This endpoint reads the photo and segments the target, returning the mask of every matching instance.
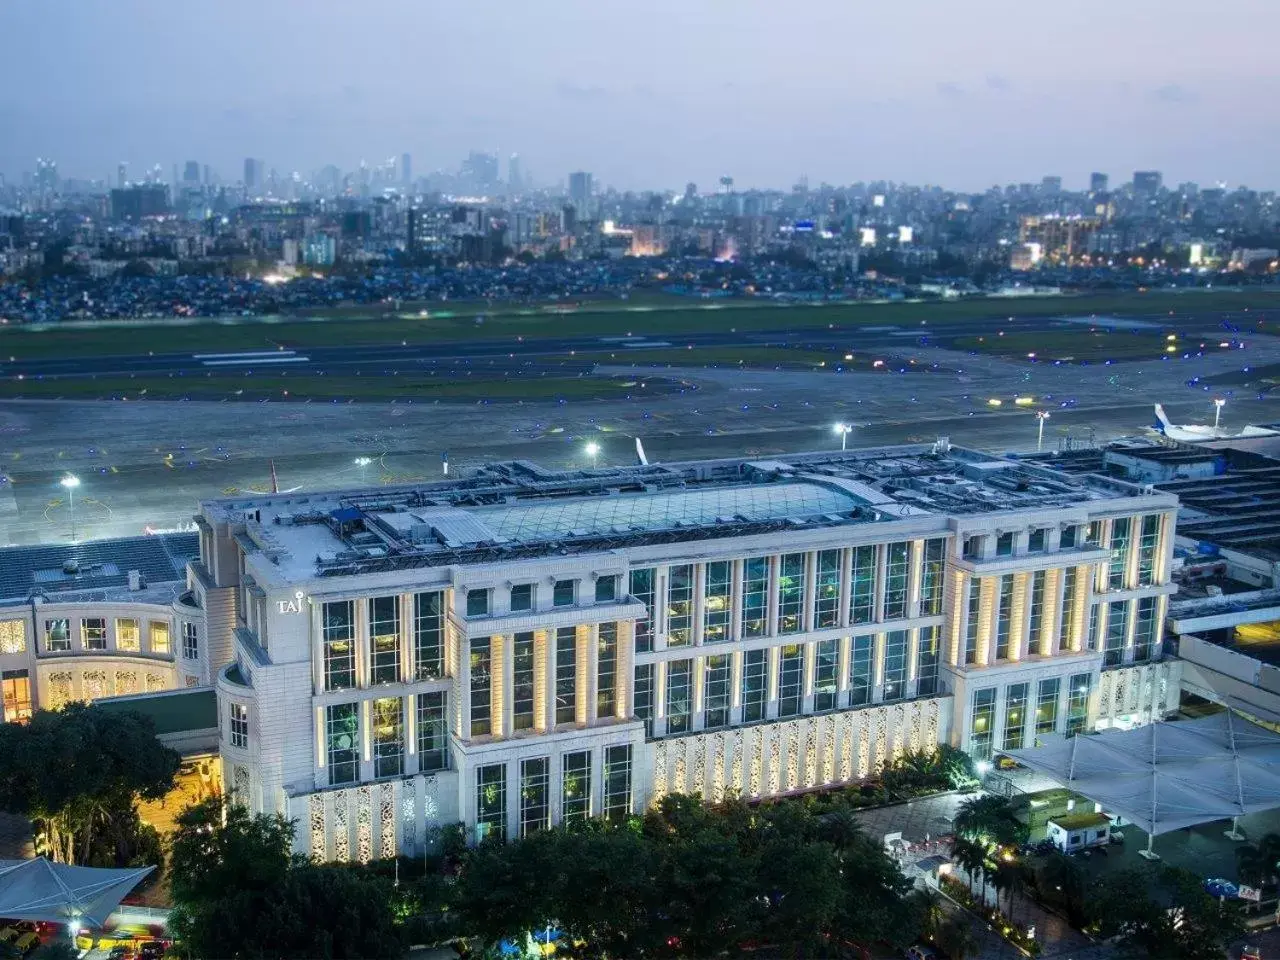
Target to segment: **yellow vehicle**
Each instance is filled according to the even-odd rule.
[[[20,936],[13,944],[13,948],[21,955],[24,955],[39,945],[40,941],[38,934],[32,931],[28,931]]]

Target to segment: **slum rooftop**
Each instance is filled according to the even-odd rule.
[[[664,543],[919,518],[1085,507],[1091,502],[1142,496],[1141,487],[1101,476],[1070,476],[1050,469],[950,446],[947,442],[792,455],[767,460],[725,459],[555,472],[526,461],[494,463],[464,478],[424,484],[320,493],[243,497],[205,502],[201,522],[244,524],[240,545],[248,553],[263,553],[289,582],[312,577],[377,572],[410,567],[500,561]]]

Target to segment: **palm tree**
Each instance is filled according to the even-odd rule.
[[[1252,886],[1261,887],[1275,882],[1277,872],[1280,868],[1280,834],[1270,833],[1263,836],[1257,843],[1236,848],[1236,856],[1239,878]]]
[[[954,916],[940,932],[939,943],[948,954],[955,960],[966,960],[970,957],[975,956],[979,945],[968,921],[962,916]]]
[[[954,819],[954,826],[957,833],[976,838],[985,838],[994,843],[1003,846],[1018,846],[1026,841],[1028,828],[1017,816],[1014,804],[1010,799],[990,794],[984,794],[965,801],[958,810]]]
[[[971,889],[977,876],[982,875],[982,898],[984,902],[987,877],[987,851],[985,845],[978,841],[962,835],[957,837],[953,845],[952,858],[969,876]]]
[[[1013,860],[1002,860],[997,863],[995,874],[996,886],[1006,892],[1008,909],[1007,916],[1012,924],[1014,921],[1014,899],[1024,894],[1028,885],[1028,880],[1026,867],[1021,861]]]

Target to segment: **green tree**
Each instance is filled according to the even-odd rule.
[[[99,866],[122,866],[158,863],[159,847],[155,832],[141,823],[136,812],[137,800],[160,800],[172,788],[181,758],[156,739],[154,725],[146,716],[75,702],[58,711],[37,710],[28,724],[0,724],[0,809],[33,819],[39,850],[58,862]]]
[[[969,960],[977,955],[979,945],[968,918],[964,916],[953,916],[941,929],[938,938],[938,943],[953,960]]]
[[[1005,847],[1017,847],[1027,842],[1029,831],[1027,825],[1018,817],[1016,804],[1007,798],[991,794],[984,794],[968,800],[960,807],[953,821],[956,833],[994,845]]]
[[[1103,937],[1114,937],[1129,956],[1165,960],[1216,960],[1224,955],[1227,944],[1243,932],[1243,924],[1234,905],[1217,901],[1203,890],[1197,877],[1186,870],[1166,868],[1154,874],[1133,868],[1105,876],[1095,883],[1089,902],[1094,927]]]
[[[1265,835],[1255,844],[1246,844],[1236,849],[1236,858],[1239,878],[1247,885],[1259,887],[1274,884],[1280,868],[1280,834],[1270,833]]]

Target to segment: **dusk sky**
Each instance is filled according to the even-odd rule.
[[[876,4],[837,0],[540,0],[211,0],[4,0],[0,5],[0,171],[10,177],[33,168],[36,155],[53,157],[63,176],[107,178],[124,159],[132,172],[191,159],[210,164],[226,180],[238,180],[244,156],[262,157],[270,169],[308,173],[330,162],[346,168],[411,152],[416,173],[451,170],[474,148],[521,155],[525,171],[541,184],[563,181],[570,169],[591,170],[601,182],[625,188],[680,188],[691,179],[707,190],[726,172],[741,186],[788,187],[802,173],[813,183],[887,179],[968,189],[1059,174],[1068,188],[1081,188],[1095,169],[1122,183],[1137,169],[1162,169],[1165,179],[1280,187],[1280,77],[1274,48],[1280,25],[1278,0],[1079,0],[1051,5],[1009,0],[906,0]]]

